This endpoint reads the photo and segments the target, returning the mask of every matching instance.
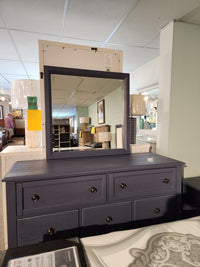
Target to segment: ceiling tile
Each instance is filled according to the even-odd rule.
[[[141,0],[135,9],[120,27],[110,40],[110,42],[115,43],[123,43],[129,45],[140,46],[144,46],[158,34],[161,28],[174,19],[178,19],[182,16],[187,12],[200,4],[200,2],[196,0],[167,0],[163,1],[157,0]]]
[[[12,43],[8,33],[7,30],[1,29],[0,30],[0,58],[3,59],[18,60],[18,57],[15,49]]]
[[[158,35],[152,40],[146,44],[146,47],[156,48],[159,49],[160,45],[160,34]]]
[[[4,60],[0,60],[0,73],[4,75],[5,77],[5,74],[13,74],[22,75],[26,75],[25,71],[20,61],[14,61]]]
[[[57,41],[57,36],[46,35],[37,33],[32,33],[20,31],[11,31],[12,36],[18,50],[21,58],[25,61],[35,62],[39,62],[39,51],[38,40],[44,40],[53,41]]]
[[[179,19],[182,21],[191,22],[189,23],[198,24],[199,26],[200,22],[200,7],[198,7],[194,9],[193,10],[182,17]]]
[[[137,0],[101,0],[102,1],[96,0],[74,0],[69,2],[64,31],[63,36],[67,37],[71,37],[80,39],[101,41],[105,41],[118,24],[125,14],[127,14],[132,7],[137,1]]]
[[[60,31],[62,19],[63,11],[65,0],[61,0],[57,1],[53,0],[36,0],[32,1],[22,0],[15,1],[17,0],[0,0],[0,9],[2,15],[6,21],[9,28],[16,29],[21,29],[27,31],[37,32],[49,34],[53,34],[57,35]]]
[[[30,75],[28,76],[32,75],[35,76],[39,75],[39,63],[25,62],[24,61],[24,65],[28,74]]]
[[[1,76],[0,77],[0,89],[3,88],[1,89],[9,90],[10,88],[10,83],[5,79]]]
[[[58,41],[65,43],[75,44],[78,45],[83,45],[91,47],[100,47],[102,46],[104,42],[100,42],[96,41],[84,40],[75,38],[71,38],[63,37]]]
[[[123,52],[123,72],[129,73],[130,72],[131,72],[142,65],[151,60],[159,55],[159,49],[145,48],[122,46],[120,46],[106,45],[105,48],[115,49],[122,50]]]

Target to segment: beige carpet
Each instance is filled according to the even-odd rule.
[[[24,137],[13,137],[12,140],[14,142],[10,142],[4,146],[3,145],[3,149],[2,150],[9,146],[10,146],[24,145]]]

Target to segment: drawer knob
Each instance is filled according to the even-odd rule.
[[[128,186],[124,183],[121,183],[120,186],[123,190],[124,189]]]
[[[96,193],[97,192],[97,188],[93,187],[90,188],[91,193]]]
[[[32,201],[37,202],[40,198],[37,194],[33,194],[32,197]]]
[[[160,209],[159,208],[155,208],[154,211],[156,213],[160,213]]]
[[[47,234],[51,236],[55,234],[55,232],[54,228],[50,227],[47,229]]]
[[[170,180],[166,178],[162,181],[165,183],[169,183]]]
[[[112,217],[108,216],[106,219],[106,223],[107,222],[109,223],[113,221]]]

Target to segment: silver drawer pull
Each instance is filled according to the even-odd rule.
[[[96,193],[97,192],[97,188],[93,187],[91,187],[90,190],[91,193]]]
[[[37,194],[33,194],[32,197],[32,201],[37,202],[40,198]]]
[[[55,234],[55,232],[54,228],[50,227],[47,229],[47,235],[50,235],[51,236]]]
[[[156,213],[160,213],[160,209],[159,208],[155,208],[154,211]]]
[[[112,217],[108,216],[106,219],[106,223],[107,222],[109,223],[113,221]]]
[[[120,186],[123,190],[124,189],[128,186],[124,183],[121,183]]]
[[[162,181],[165,183],[169,183],[170,181],[170,180],[166,178]]]

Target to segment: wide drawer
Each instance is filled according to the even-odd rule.
[[[67,230],[74,229],[78,228],[78,212],[77,210],[73,210],[73,211],[58,213],[47,215],[33,217],[22,219],[18,219],[17,222],[18,244],[18,246],[23,246],[25,245],[37,243],[44,240],[44,239],[52,236],[56,234],[57,232]]]
[[[95,175],[91,176],[86,176],[70,178],[49,180],[47,181],[29,182],[18,185],[17,191],[18,205],[18,215],[31,215],[30,211],[37,210],[43,210],[49,208],[51,212],[53,208],[57,206],[67,206],[71,209],[76,205],[82,205],[88,203],[102,202],[106,200],[106,192],[105,188],[106,182],[106,175]]]
[[[104,225],[108,224],[109,225],[123,223],[132,221],[131,220],[131,202],[127,202],[123,203],[116,203],[116,204],[97,206],[99,207],[84,208],[82,211],[82,226],[100,225]]]
[[[169,169],[150,170],[144,171],[138,171],[118,173],[111,174],[110,195],[111,199],[119,199],[134,198],[138,196],[144,196],[150,194],[170,193],[176,191],[176,186],[175,171],[174,167]]]
[[[134,201],[133,211],[134,217],[134,221],[138,221],[143,220],[155,218],[162,217],[170,218],[175,216],[176,212],[177,205],[177,201],[176,196],[165,196],[163,197],[159,197],[143,199]]]

